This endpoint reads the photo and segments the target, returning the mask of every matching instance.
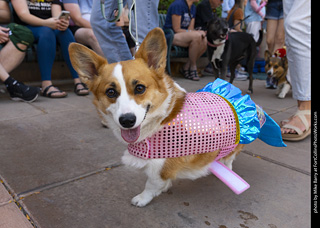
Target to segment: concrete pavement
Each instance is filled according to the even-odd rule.
[[[119,161],[126,146],[117,141],[110,130],[103,128],[92,103],[92,95],[85,97],[79,97],[74,94],[72,84],[66,84],[58,87],[68,92],[69,96],[64,99],[51,99],[40,97],[32,104],[10,101],[8,94],[0,94],[0,179],[4,182],[0,184],[0,228],[28,228],[34,226],[42,228],[102,228],[129,227],[138,228],[189,227],[200,228],[204,227],[225,228],[311,228],[310,213],[311,204],[310,173],[310,137],[300,142],[293,143],[287,142],[287,148],[277,148],[269,146],[258,140],[247,146],[234,163],[234,170],[252,186],[247,191],[238,196],[213,175],[193,181],[187,180],[177,180],[169,191],[156,198],[145,208],[136,208],[130,204],[131,198],[143,190],[146,177],[139,171],[126,168]],[[284,100],[274,96],[275,91],[264,89],[264,81],[255,79],[252,99],[263,107],[266,112],[277,122],[287,118],[296,111],[296,103],[291,97],[291,91]],[[213,79],[204,76],[198,83],[176,77],[176,81],[190,92],[201,88]],[[248,81],[237,81],[233,83],[245,92],[247,88]]]

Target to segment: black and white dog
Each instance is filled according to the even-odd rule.
[[[230,79],[230,83],[232,83],[235,77],[235,70],[237,65],[244,59],[246,60],[246,64],[250,82],[249,83],[248,93],[253,93],[252,82],[253,80],[252,75],[256,53],[256,47],[260,45],[262,40],[262,31],[260,31],[260,36],[258,42],[255,41],[252,35],[244,32],[229,32],[228,24],[226,20],[218,17],[215,17],[209,21],[207,28],[207,32],[208,48],[207,47],[209,61],[213,64],[213,72],[215,77],[225,79],[226,77],[228,65],[230,67],[231,75]]]

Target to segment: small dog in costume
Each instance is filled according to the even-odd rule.
[[[242,179],[231,171],[232,162],[244,145],[258,138],[271,145],[278,146],[285,146],[282,141],[280,129],[276,123],[253,102],[248,95],[242,96],[240,90],[229,83],[219,79],[204,88],[196,93],[188,93],[170,78],[165,72],[167,48],[164,33],[160,28],[155,28],[146,37],[135,56],[135,60],[124,61],[112,64],[108,64],[107,60],[82,45],[73,43],[69,46],[70,57],[73,65],[84,83],[86,83],[94,95],[94,103],[98,111],[119,140],[129,145],[121,160],[125,165],[144,170],[148,177],[145,188],[142,193],[134,197],[131,202],[134,205],[142,207],[148,204],[152,199],[168,189],[172,184],[172,180],[179,178],[195,179],[209,174],[211,171],[216,174],[238,194],[249,187]],[[227,180],[225,173],[234,175],[232,181]]]

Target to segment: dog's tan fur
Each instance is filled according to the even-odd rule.
[[[117,98],[110,98],[106,96],[106,89],[113,88],[121,95],[121,86],[114,75],[115,66],[120,63],[123,76],[129,96],[139,105],[143,107],[149,106],[146,116],[141,125],[141,140],[152,135],[161,128],[161,126],[173,119],[180,111],[183,105],[186,92],[179,86],[165,73],[166,55],[166,41],[162,30],[157,28],[153,30],[148,34],[137,53],[134,60],[110,64],[103,58],[84,46],[77,44],[71,44],[69,48],[71,62],[78,73],[82,81],[87,84],[94,95],[94,104],[98,110],[106,120],[108,124],[112,128],[117,128],[117,123],[111,123],[109,116],[114,115],[107,108],[116,103]],[[219,151],[208,153],[175,158],[161,159],[153,159],[145,160],[132,156],[126,151],[122,159],[125,164],[145,169],[149,178],[147,182],[145,191],[133,198],[132,203],[138,206],[144,206],[151,201],[153,197],[168,189],[171,185],[171,180],[180,177],[186,177],[192,179],[208,174],[208,166],[216,157]],[[146,86],[146,91],[142,94],[134,94],[134,88],[137,83]],[[239,145],[229,156],[231,158],[231,164],[235,156],[242,149],[243,145]],[[119,129],[113,129],[116,135]]]
[[[286,56],[285,56],[281,58],[276,57],[272,57],[272,54],[267,50],[266,50],[264,55],[266,63],[265,68],[265,72],[268,72],[272,67],[274,68],[273,75],[271,75],[277,79],[279,84],[281,84],[285,82],[288,68],[288,62]]]

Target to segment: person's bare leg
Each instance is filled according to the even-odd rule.
[[[283,47],[284,45],[284,39],[285,35],[284,28],[284,21],[283,19],[277,20],[268,19],[267,26],[267,32],[266,37],[268,49],[269,50],[271,54],[272,53],[276,50]]]
[[[5,69],[0,62],[0,79],[3,83],[9,76],[9,75]]]
[[[199,57],[203,54],[205,50],[204,47],[206,48],[206,39],[200,31],[189,31],[191,32],[178,33],[174,34],[173,45],[184,47],[189,47],[189,59],[187,63],[185,64],[184,69],[190,68],[191,70],[195,70],[197,69],[196,62]]]
[[[0,56],[0,61],[3,67],[7,73],[9,73],[19,65],[20,65],[23,60],[25,56],[25,52],[22,52],[17,49],[11,41],[10,41],[1,49]],[[28,48],[24,45],[20,44],[18,44],[21,49],[23,49]]]
[[[191,42],[192,42],[193,37],[191,33],[177,33],[174,35],[173,44],[173,45],[178,46],[185,47],[189,47]],[[189,70],[190,66],[190,59],[188,59],[186,63],[183,67],[183,70]]]
[[[77,30],[75,34],[75,40],[79,43],[86,45],[90,47],[98,54],[102,56],[104,56],[104,55],[98,42],[94,34],[92,29],[88,28],[81,28]]]
[[[268,49],[270,53],[273,53],[275,49],[274,48],[275,41],[275,37],[277,29],[277,20],[268,19],[267,22],[267,27],[266,40]]]
[[[197,39],[194,39],[191,43],[189,47],[189,51],[190,67],[191,70],[195,70],[197,69],[197,65],[196,64],[197,60],[201,57],[206,50],[207,46],[206,37],[202,38],[203,37],[197,37]]]
[[[278,22],[277,25],[274,41],[274,47],[273,51],[274,51],[280,48],[284,48],[283,47],[285,44],[285,38],[284,25],[284,21],[285,20],[281,19],[276,22]]]

